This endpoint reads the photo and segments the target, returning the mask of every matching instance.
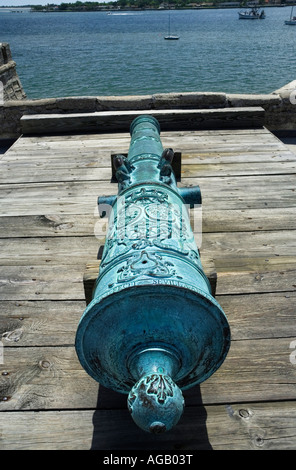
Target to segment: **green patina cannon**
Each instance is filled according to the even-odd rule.
[[[224,361],[230,346],[230,329],[224,312],[211,293],[211,287],[202,267],[200,256],[191,226],[187,207],[202,203],[199,187],[178,189],[172,165],[174,153],[171,149],[163,149],[158,121],[151,116],[145,115],[135,119],[130,127],[131,139],[128,156],[118,155],[114,157],[115,172],[118,185],[118,195],[99,198],[99,207],[102,213],[108,204],[112,207],[109,218],[109,225],[98,277],[94,287],[92,300],[81,317],[76,334],[76,349],[79,360],[89,375],[106,387],[128,395],[127,405],[133,419],[139,427],[149,432],[158,433],[171,429],[179,420],[183,412],[184,402],[182,391],[202,382],[212,375]]]

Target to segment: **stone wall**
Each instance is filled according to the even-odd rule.
[[[240,106],[260,106],[264,108],[266,112],[265,119],[265,125],[271,132],[289,132],[293,131],[296,132],[296,80],[290,82],[286,85],[270,94],[264,95],[251,95],[237,94],[227,95],[227,99],[229,106],[239,107]]]
[[[0,109],[0,127],[1,131],[0,138],[5,139],[15,138],[21,134],[21,125],[20,120],[23,115],[42,114],[57,114],[80,113],[86,113],[106,111],[142,110],[165,109],[203,109],[222,108],[227,106],[227,102],[226,95],[222,93],[186,93],[182,94],[168,93],[143,96],[113,96],[91,97],[93,96],[42,99],[38,100],[6,101]]]
[[[16,100],[22,100],[26,98],[26,95],[21,84],[20,80],[16,71],[16,63],[12,59],[10,48],[9,44],[5,43],[0,43],[0,73],[1,95],[1,101]]]
[[[174,93],[137,96],[79,97],[57,98],[34,100],[7,100],[0,108],[0,127],[1,131],[0,138],[4,139],[16,138],[21,135],[21,127],[20,120],[23,115],[40,114],[89,113],[93,112],[108,111],[168,109],[202,109],[252,107],[262,106],[265,111],[265,126],[273,132],[278,131],[287,131],[296,130],[296,104],[292,104],[290,100],[291,93],[296,89],[296,80],[285,87],[270,94],[262,95],[213,93]]]

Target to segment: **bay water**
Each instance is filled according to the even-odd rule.
[[[86,12],[40,13],[34,12],[14,13],[0,10],[0,42],[8,42],[17,65],[17,71],[28,98],[32,99],[50,97],[116,95],[141,95],[157,93],[182,92],[270,93],[296,78],[296,27],[284,25],[284,20],[290,18],[290,7],[270,7],[265,9],[267,19],[254,21],[238,20],[238,8],[222,9],[118,12],[110,14],[103,12]],[[167,41],[163,39],[168,32],[169,17],[171,25],[171,32],[181,37],[176,41]]]

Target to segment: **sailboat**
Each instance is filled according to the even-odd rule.
[[[292,6],[290,17],[290,20],[286,20],[285,23],[287,25],[296,25],[296,17],[294,16],[293,15],[293,10],[294,6]]]
[[[170,14],[169,17],[169,34],[163,38],[166,40],[178,40],[179,38],[180,37],[176,35],[172,35],[170,31]]]

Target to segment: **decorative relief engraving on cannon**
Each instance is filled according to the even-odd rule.
[[[158,412],[154,422],[150,417],[149,427],[149,431],[157,434],[166,431],[165,419],[161,419],[163,414],[166,419],[170,412],[170,405],[174,402],[174,410],[176,409],[175,402],[177,396],[179,400],[179,408],[177,414],[175,410],[173,421],[174,422],[170,423],[171,427],[178,422],[183,412],[184,400],[183,396],[177,386],[170,377],[161,373],[144,376],[138,383],[137,387],[133,387],[128,397],[128,410],[130,411],[131,415],[136,414],[136,420],[140,418],[142,422],[143,418],[142,413],[145,421],[145,409],[148,408],[153,410],[157,408]],[[154,406],[157,401],[157,407]],[[137,411],[139,407],[141,411]],[[144,409],[144,413],[140,412]]]
[[[171,277],[176,275],[176,271],[172,262],[165,261],[161,255],[154,253],[150,253],[144,250],[143,250],[138,253],[133,254],[129,259],[125,261],[125,265],[118,270],[117,282],[121,282],[130,281],[142,276],[146,276],[160,278],[166,278]]]

